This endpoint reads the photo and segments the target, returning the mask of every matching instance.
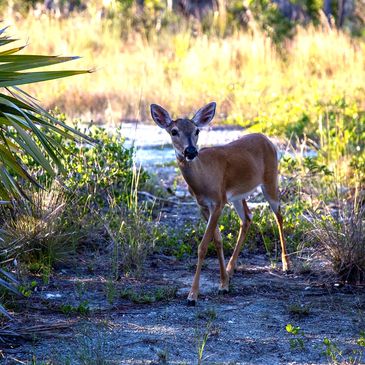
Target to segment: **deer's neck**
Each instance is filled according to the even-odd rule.
[[[191,188],[195,191],[196,191],[201,184],[204,179],[204,165],[201,160],[197,157],[192,161],[187,161],[184,159],[177,159],[180,170],[186,182],[189,186]]]

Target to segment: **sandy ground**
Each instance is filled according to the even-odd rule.
[[[215,258],[207,259],[202,278],[200,299],[196,307],[188,307],[185,300],[193,274],[195,260],[178,261],[172,257],[157,255],[149,260],[145,269],[145,276],[139,279],[123,278],[111,286],[102,271],[102,257],[81,257],[77,270],[63,269],[52,278],[49,285],[40,286],[30,299],[18,304],[14,323],[9,326],[17,333],[30,333],[23,338],[6,337],[7,342],[3,343],[3,364],[31,363],[32,356],[36,364],[86,364],[199,364],[199,350],[206,339],[201,358],[203,364],[326,364],[330,362],[323,353],[324,348],[323,341],[327,336],[337,346],[342,355],[337,355],[339,359],[349,359],[354,349],[357,357],[364,348],[356,345],[361,330],[365,329],[365,288],[346,286],[336,286],[333,276],[322,270],[314,270],[305,274],[284,275],[277,269],[271,268],[266,256],[243,253],[236,273],[232,281],[230,293],[222,296],[217,293],[218,281],[218,264]],[[169,290],[176,294],[156,302],[143,304],[135,303],[125,296],[126,288],[131,292],[142,294]],[[75,308],[81,304],[90,309],[87,313],[64,313],[66,303]],[[301,328],[300,333],[295,336],[287,332],[285,328],[288,323]],[[93,264],[96,271],[91,274],[87,270],[89,259]]]

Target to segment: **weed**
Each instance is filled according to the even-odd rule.
[[[200,311],[196,314],[196,318],[199,319],[203,319],[208,321],[212,321],[216,319],[217,317],[217,313],[215,309],[214,308],[210,308],[202,311]]]
[[[109,279],[106,284],[106,296],[109,303],[112,304],[116,298],[117,296],[117,290],[116,288],[113,280]]]
[[[299,318],[307,316],[310,314],[310,309],[308,306],[301,304],[295,303],[288,306],[288,310],[289,314],[295,317]],[[292,333],[291,331],[290,333]]]
[[[209,319],[206,324],[206,325],[203,330],[196,329],[196,335],[195,333],[196,338],[197,356],[197,363],[198,365],[202,365],[204,362],[204,358],[203,358],[205,347],[207,343],[209,336],[213,334],[217,330],[212,327],[214,319]]]
[[[67,202],[64,192],[56,183],[49,191],[41,190],[32,193],[32,203],[24,201],[16,206],[11,210],[4,208],[4,216],[7,218],[4,223],[3,228],[5,232],[5,238],[2,250],[8,250],[5,257],[13,257],[10,255],[21,255],[22,259],[29,263],[29,270],[35,273],[40,273],[45,283],[49,281],[50,269],[54,264],[66,261],[75,251],[75,240],[77,236],[72,227],[65,225],[62,216],[66,210]]]
[[[165,350],[160,350],[157,354],[159,363],[164,364],[168,364],[168,352],[165,348]]]
[[[176,294],[177,288],[172,286],[163,286],[152,290],[146,291],[140,290],[142,291],[137,291],[133,289],[125,289],[120,293],[121,298],[127,299],[135,303],[142,304],[149,304],[160,301],[168,301],[174,299]]]
[[[353,365],[362,364],[363,350],[357,349],[353,349],[350,355],[347,355],[344,351],[339,348],[339,346],[328,338],[324,338],[322,342],[323,349],[323,353],[327,358],[330,364],[336,365],[340,365],[344,364],[349,365]],[[357,345],[361,347],[365,346],[364,334],[362,331],[358,340],[357,341]]]
[[[24,297],[29,298],[31,295],[33,291],[37,286],[38,285],[36,281],[32,281],[28,284],[23,285],[19,285],[18,289],[22,294]]]
[[[89,305],[87,301],[82,301],[78,306],[74,306],[70,304],[64,304],[60,306],[60,311],[64,314],[69,315],[73,314],[77,314],[85,316],[89,314],[90,310]]]
[[[103,217],[104,226],[112,241],[113,274],[116,279],[119,277],[121,271],[127,275],[134,274],[138,276],[142,274],[143,265],[147,256],[153,250],[155,239],[152,234],[153,228],[153,224],[148,217],[149,213],[147,213],[141,208],[137,208],[137,211],[132,211],[120,206],[114,206],[112,212],[108,212],[108,217]]]
[[[304,333],[300,328],[299,326],[294,326],[290,324],[287,324],[285,328],[287,332],[292,336],[289,340],[290,348],[293,350],[298,350],[300,351],[304,350],[305,346],[305,340]]]
[[[106,365],[112,363],[107,359],[110,348],[110,345],[107,340],[101,328],[93,331],[90,334],[88,330],[83,331],[86,332],[78,335],[76,340],[78,345],[77,350],[75,356],[79,361],[83,365]]]
[[[349,203],[338,202],[338,209],[332,213],[329,206],[324,206],[323,211],[311,212],[310,220],[312,227],[311,233],[313,238],[321,244],[324,249],[324,253],[329,257],[332,262],[334,270],[336,271],[342,280],[354,283],[364,281],[365,277],[365,207],[360,205],[356,200]]]

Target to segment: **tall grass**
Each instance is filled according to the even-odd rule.
[[[365,208],[362,201],[355,201],[350,203],[339,201],[338,209],[334,212],[331,212],[328,206],[324,206],[324,212],[313,212],[309,215],[312,227],[311,234],[315,240],[321,244],[325,254],[331,261],[334,269],[341,279],[353,283],[365,282],[365,237],[364,233],[365,225]]]
[[[332,30],[298,29],[296,36],[285,45],[287,51],[278,53],[271,40],[261,33],[239,33],[223,39],[213,36],[193,35],[188,31],[172,34],[164,33],[146,38],[137,33],[124,37],[123,26],[119,22],[87,16],[77,15],[64,19],[53,19],[45,16],[35,19],[31,16],[19,21],[11,21],[15,26],[14,32],[22,38],[36,34],[42,35],[33,37],[28,49],[33,52],[41,52],[53,54],[79,54],[84,57],[83,67],[97,67],[97,72],[91,77],[43,84],[34,91],[49,107],[58,106],[70,115],[77,116],[81,115],[108,122],[140,116],[144,120],[148,120],[147,107],[151,101],[162,104],[176,115],[190,112],[203,103],[212,100],[218,101],[218,114],[222,119],[237,123],[257,121],[264,122],[265,126],[278,125],[284,129],[291,123],[297,122],[305,114],[315,119],[322,113],[318,105],[345,97],[363,106],[365,102],[364,92],[365,78],[365,45],[363,41],[351,39],[347,34]]]

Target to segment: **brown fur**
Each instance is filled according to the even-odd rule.
[[[188,160],[183,152],[189,147],[197,147],[198,136],[197,131],[199,127],[207,125],[214,116],[215,108],[215,103],[210,103],[198,111],[192,120],[186,119],[171,120],[167,111],[156,105],[151,106],[152,117],[159,126],[167,130],[171,137],[177,156],[178,165],[188,186],[190,192],[195,198],[207,223],[206,230],[198,249],[198,261],[196,271],[188,298],[188,304],[195,304],[198,296],[201,267],[207,251],[208,244],[213,240],[218,254],[221,281],[220,286],[221,291],[228,291],[229,279],[233,274],[234,268],[248,229],[250,225],[252,216],[245,200],[246,196],[259,185],[274,212],[279,231],[282,253],[283,271],[289,270],[289,264],[283,232],[281,215],[279,205],[278,176],[278,163],[276,149],[270,140],[264,135],[257,133],[247,135],[235,141],[222,146],[203,148],[193,160]],[[224,206],[228,200],[232,201],[240,219],[240,229],[236,246],[227,267],[225,265],[221,235],[217,226],[218,220]]]

